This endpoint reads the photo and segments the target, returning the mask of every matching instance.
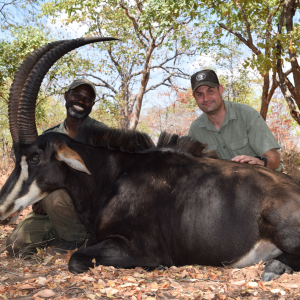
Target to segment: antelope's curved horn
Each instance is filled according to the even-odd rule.
[[[43,46],[36,50],[27,57],[20,66],[15,74],[13,82],[10,89],[8,109],[10,130],[14,144],[18,143],[19,141],[17,123],[19,104],[23,88],[26,81],[29,75],[33,68],[43,55],[56,46],[62,43],[68,42],[66,41],[59,41],[53,42]]]
[[[118,39],[110,37],[90,37],[86,38],[75,39],[56,46],[45,54],[34,67],[29,76],[24,86],[19,104],[18,121],[17,119],[19,138],[20,144],[29,144],[35,141],[38,136],[35,121],[35,110],[37,97],[40,87],[45,75],[55,62],[64,55],[70,51],[87,44],[96,42],[118,40]]]

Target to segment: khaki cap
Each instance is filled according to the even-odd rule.
[[[94,92],[94,96],[96,97],[96,90],[94,84],[88,80],[84,78],[80,78],[82,79],[77,79],[72,82],[67,91],[72,90],[81,85],[88,85],[92,88]]]

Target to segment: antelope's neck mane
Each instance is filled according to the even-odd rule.
[[[205,151],[206,145],[194,140],[187,136],[179,136],[176,134],[170,134],[162,131],[156,147],[149,135],[136,131],[115,129],[98,126],[86,126],[80,128],[74,140],[86,144],[98,147],[104,147],[112,150],[116,150],[129,153],[137,153],[153,151],[173,151],[197,157],[201,157],[218,158],[216,151]]]

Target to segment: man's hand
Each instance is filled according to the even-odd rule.
[[[41,200],[37,202],[32,205],[32,208],[33,212],[38,213],[36,214],[46,215],[48,214],[44,211]]]
[[[241,155],[237,156],[233,158],[232,157],[232,161],[243,163],[254,164],[260,165],[264,166],[264,161],[261,160],[257,158],[249,156],[244,155]]]
[[[280,156],[277,150],[275,149],[270,149],[270,150],[263,154],[262,156],[266,157],[267,159],[267,167],[268,167],[275,170],[279,166],[280,162]],[[243,163],[254,164],[256,164],[264,166],[264,161],[254,157],[244,155],[240,155],[233,158],[232,157],[232,161]]]

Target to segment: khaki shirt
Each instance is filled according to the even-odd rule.
[[[249,106],[239,103],[226,101],[224,100],[226,112],[225,114],[225,118],[221,126],[220,131],[216,129],[205,113],[199,116],[191,125],[188,134],[191,137],[209,146],[205,150],[216,150],[220,158],[225,159],[231,159],[238,155],[245,155],[254,157],[258,155],[262,156],[266,152],[271,149],[280,149],[280,146],[264,120],[256,110]],[[282,170],[282,161],[281,163],[277,170]]]
[[[68,134],[65,128],[66,118],[63,122],[52,127],[44,131],[43,134],[49,132],[55,132],[62,133],[68,135]],[[80,126],[101,126],[106,127],[108,126],[103,123],[91,118],[92,117],[87,116],[84,121],[82,125]]]

